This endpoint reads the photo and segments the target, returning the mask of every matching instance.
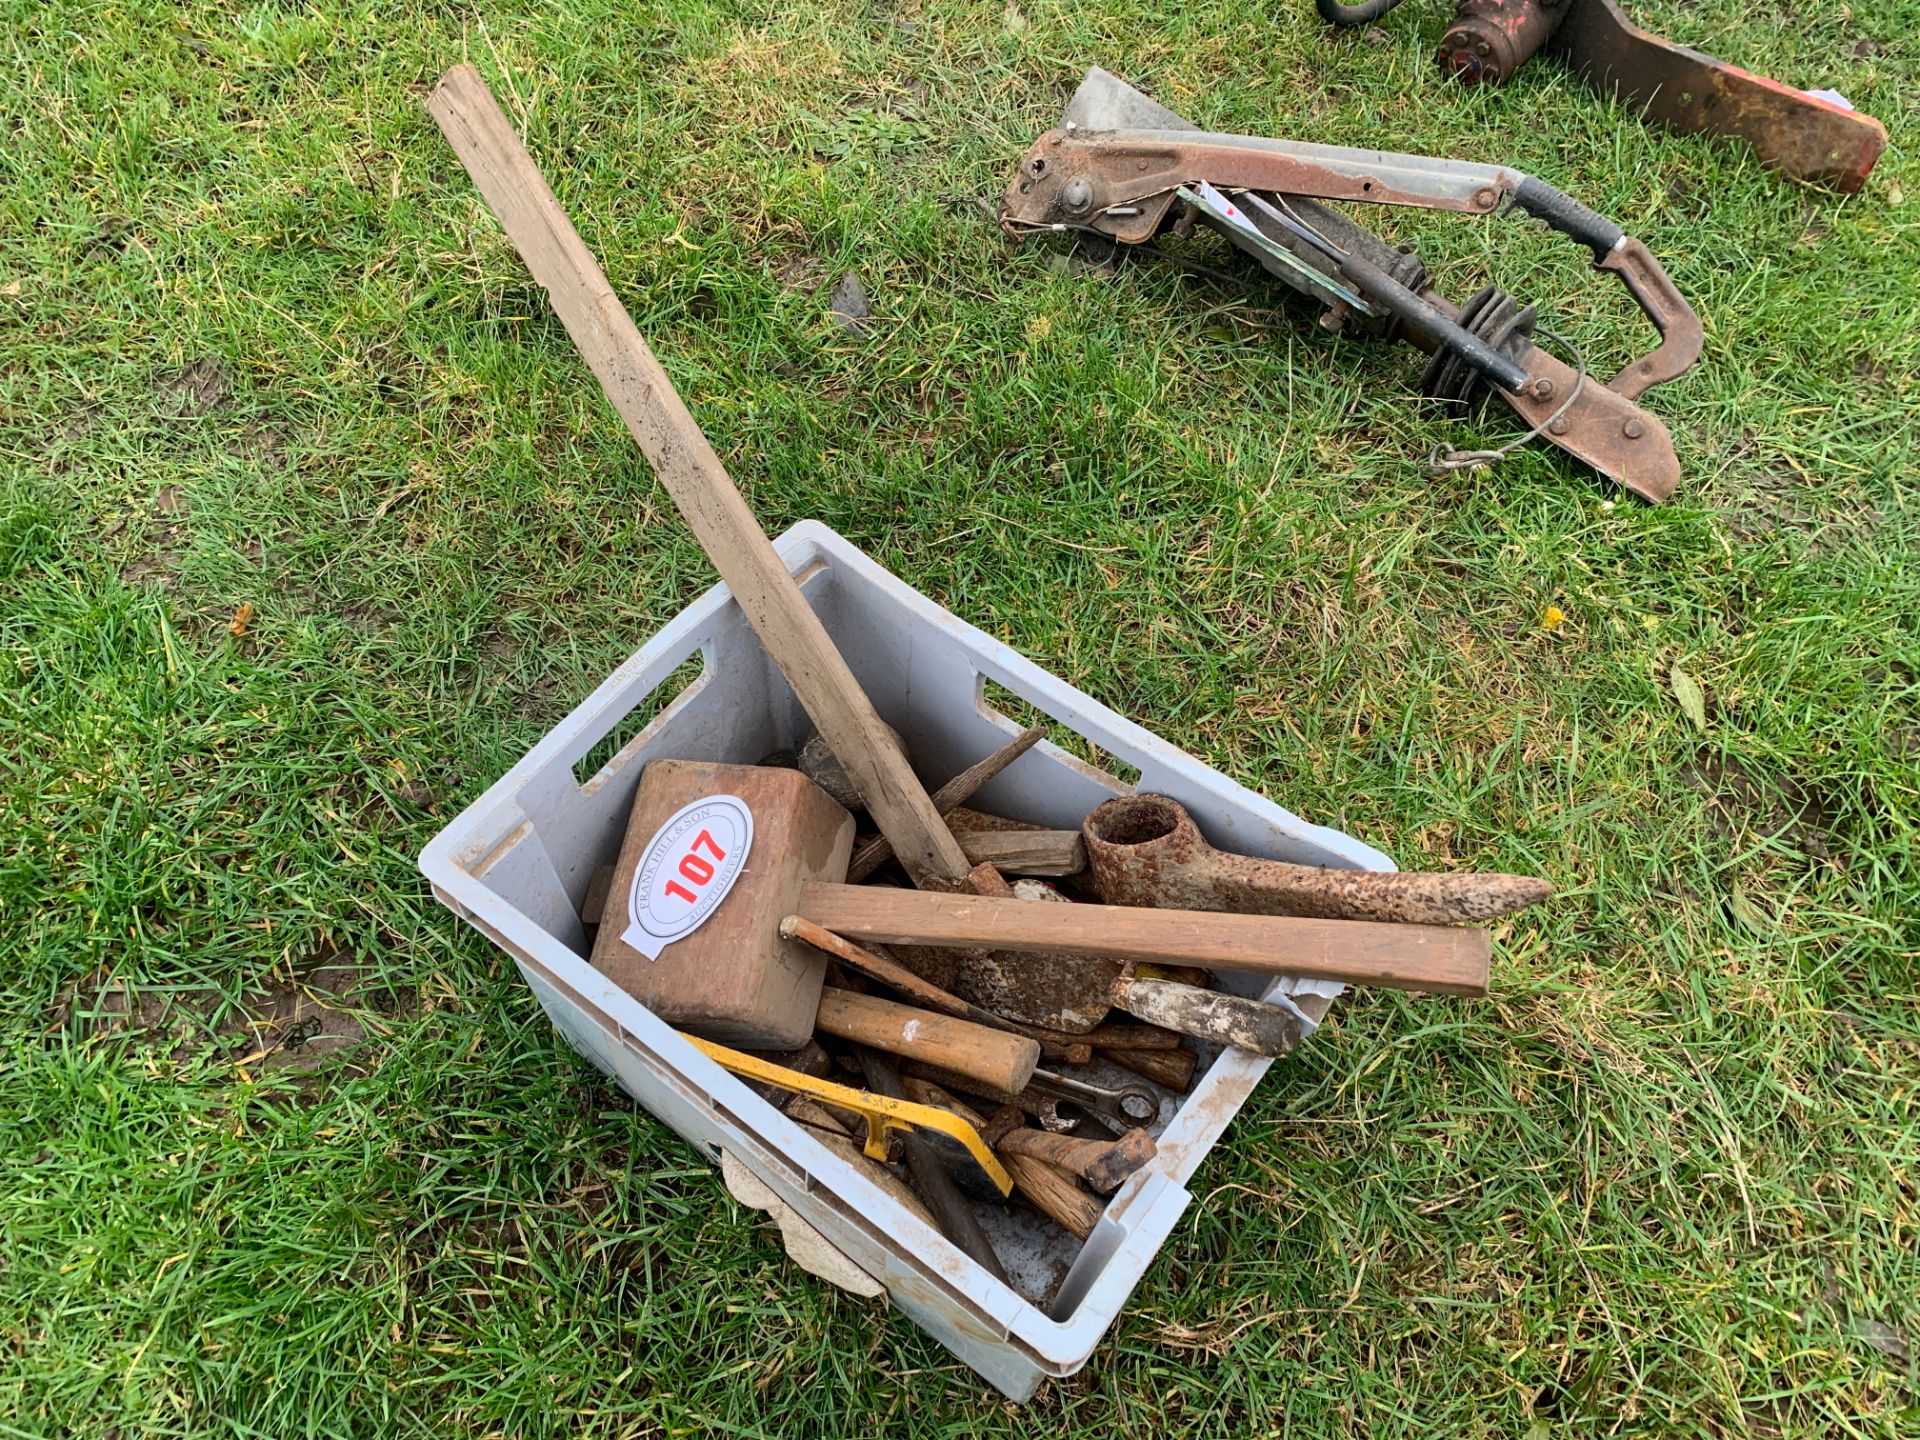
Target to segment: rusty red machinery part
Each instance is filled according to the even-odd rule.
[[[1882,123],[1819,95],[1801,91],[1652,34],[1633,25],[1616,0],[1457,0],[1455,19],[1439,43],[1437,59],[1443,71],[1469,83],[1505,84],[1535,54],[1547,49],[1597,90],[1676,130],[1733,136],[1749,144],[1764,164],[1790,177],[1851,193],[1860,190],[1888,140]],[[1371,22],[1396,7],[1400,0],[1350,6],[1338,0],[1318,0],[1321,15],[1339,26]]]
[[[1328,306],[1321,323],[1334,332],[1402,340],[1432,355],[1425,387],[1437,399],[1462,406],[1488,392],[1502,397],[1539,435],[1649,501],[1666,500],[1679,480],[1678,462],[1664,424],[1636,403],[1641,393],[1684,372],[1700,354],[1703,336],[1698,318],[1646,247],[1615,224],[1546,183],[1513,167],[1201,131],[1106,71],[1090,69],[1058,128],[1041,137],[1028,152],[1002,199],[1001,223],[1010,234],[1089,233],[1119,245],[1140,245],[1167,231],[1205,223],[1255,259],[1272,276]],[[1535,343],[1535,314],[1493,286],[1459,307],[1432,289],[1418,256],[1382,240],[1324,201],[1438,209],[1484,216],[1515,207],[1589,248],[1597,271],[1619,280],[1660,336],[1657,344],[1603,385]]]
[[[1443,36],[1437,53],[1441,68],[1468,82],[1504,83],[1543,46],[1563,17],[1572,0],[1459,0],[1453,24]]]

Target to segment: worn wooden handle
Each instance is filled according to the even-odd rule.
[[[901,1137],[903,1156],[914,1185],[936,1219],[936,1228],[1002,1283],[1008,1278],[977,1215],[964,1199],[953,1175],[948,1171],[925,1135],[910,1131]],[[901,1076],[888,1058],[867,1048],[857,1054],[869,1087],[877,1093],[892,1098],[906,1098]]]
[[[1002,1089],[1017,1091],[1027,1085],[1039,1061],[1040,1047],[1035,1040],[986,1028],[971,1022],[869,996],[829,987],[822,991],[816,1025],[825,1033],[893,1054],[921,1060]]]
[[[1000,1157],[1018,1190],[1042,1213],[1082,1241],[1089,1237],[1104,1208],[1100,1202],[1078,1186],[1070,1176],[1044,1161],[1029,1156],[1008,1152]]]
[[[1120,1048],[1103,1048],[1098,1052],[1104,1057],[1155,1083],[1182,1094],[1190,1088],[1199,1058],[1195,1052],[1183,1048],[1147,1050]]]
[[[1146,1164],[1158,1152],[1154,1141],[1145,1129],[1134,1129],[1111,1141],[1092,1140],[1029,1128],[1016,1128],[1001,1137],[995,1148],[1003,1156],[1023,1156],[1046,1162],[1085,1181],[1098,1194],[1111,1194],[1125,1179]]]
[[[899,749],[693,418],[475,68],[461,64],[448,70],[426,104],[590,367],[757,635],[866,801],[868,809],[917,883],[928,876],[954,884],[967,874],[970,866]]]
[[[811,883],[803,890],[799,912],[828,929],[859,941],[980,947],[1012,952],[1067,954],[1132,961],[1173,961],[1222,970],[1301,977],[1442,993],[1485,994],[1490,951],[1486,932],[1468,928],[1103,906],[1040,905],[991,897]]]
[[[925,1007],[995,1029],[1037,1040],[1044,1058],[1082,1065],[1091,1059],[1093,1045],[1089,1039],[1022,1025],[967,1002],[926,980],[890,958],[858,946],[801,916],[793,915],[783,918],[778,932],[785,939],[799,939]]]
[[[990,863],[1003,872],[1023,876],[1068,876],[1086,870],[1086,855],[1083,838],[1079,831],[1049,830],[965,831],[954,832],[967,858],[975,864]]]
[[[1128,1013],[1168,1029],[1216,1044],[1233,1046],[1276,1060],[1290,1055],[1300,1042],[1302,1028],[1298,1017],[1290,1011],[1235,995],[1159,980],[1122,977],[1114,987],[1114,1002]]]

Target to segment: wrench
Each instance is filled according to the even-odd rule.
[[[1149,1124],[1159,1117],[1161,1103],[1154,1092],[1142,1086],[1127,1086],[1117,1089],[1110,1089],[1036,1068],[1029,1083],[1029,1089],[1059,1101],[1069,1102],[1115,1127],[1121,1132]],[[1067,1119],[1055,1106],[1048,1107],[1055,1124]],[[1043,1128],[1053,1128],[1047,1121],[1048,1117],[1043,1115]]]
[[[962,1094],[991,1096],[998,1104],[1014,1104],[1036,1117],[1042,1129],[1061,1134],[1073,1133],[1087,1119],[1106,1126],[1116,1135],[1151,1123],[1159,1117],[1160,1099],[1156,1091],[1143,1085],[1128,1085],[1119,1089],[1106,1088],[1036,1068],[1027,1086],[1018,1093],[996,1091],[978,1081],[917,1060],[908,1060],[902,1072]]]

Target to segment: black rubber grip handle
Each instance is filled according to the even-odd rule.
[[[1528,176],[1519,187],[1514,200],[1518,206],[1562,233],[1590,247],[1596,262],[1604,259],[1626,234],[1621,227],[1538,178]]]
[[[1464,328],[1422,296],[1410,290],[1358,255],[1350,254],[1338,264],[1339,273],[1367,298],[1399,318],[1402,323],[1437,348],[1446,348],[1501,389],[1518,394],[1531,378],[1525,366]]]

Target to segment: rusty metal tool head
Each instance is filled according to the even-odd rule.
[[[1090,69],[1059,125],[1031,147],[1003,196],[1000,223],[1011,234],[1090,233],[1122,245],[1141,245],[1165,231],[1203,222],[1281,281],[1328,306],[1322,324],[1336,332],[1401,339],[1434,356],[1424,384],[1433,397],[1460,405],[1491,391],[1514,408],[1539,436],[1649,500],[1665,500],[1679,480],[1679,465],[1664,425],[1635,402],[1648,387],[1681,374],[1699,356],[1703,333],[1697,317],[1644,246],[1613,223],[1538,178],[1510,166],[1202,131],[1104,70]],[[1466,306],[1456,306],[1431,289],[1419,258],[1380,239],[1324,202],[1347,202],[1446,210],[1479,217],[1519,208],[1591,250],[1596,270],[1619,280],[1659,335],[1658,343],[1603,386],[1534,343],[1535,313],[1490,286]]]
[[[1088,815],[1082,826],[1095,885],[1106,904],[1427,924],[1481,923],[1522,910],[1551,896],[1552,885],[1537,878],[1500,874],[1449,874],[1328,869],[1259,859],[1217,850],[1206,841],[1183,805],[1165,795],[1139,794],[1108,800]]]
[[[1215,992],[1189,984],[1136,975],[1132,964],[1104,957],[1012,952],[960,951],[953,984],[985,1010],[1057,1033],[1082,1034],[1102,1026],[1109,1009],[1116,1008],[1168,1031],[1240,1048],[1271,1058],[1283,1058],[1297,1047],[1303,1035],[1297,1014],[1240,996]],[[1073,904],[1056,890],[1025,880],[1010,888],[1015,897],[1032,903]]]
[[[1546,48],[1603,95],[1611,95],[1672,128],[1688,132],[1722,134],[1747,141],[1764,164],[1792,178],[1851,193],[1859,190],[1888,142],[1884,125],[1846,105],[1763,77],[1634,27],[1616,0],[1457,0],[1455,19],[1440,41],[1437,58],[1442,71],[1466,83],[1504,84],[1534,55]],[[1398,6],[1401,0],[1376,0],[1359,5],[1319,0],[1320,15],[1338,26],[1371,23]]]

